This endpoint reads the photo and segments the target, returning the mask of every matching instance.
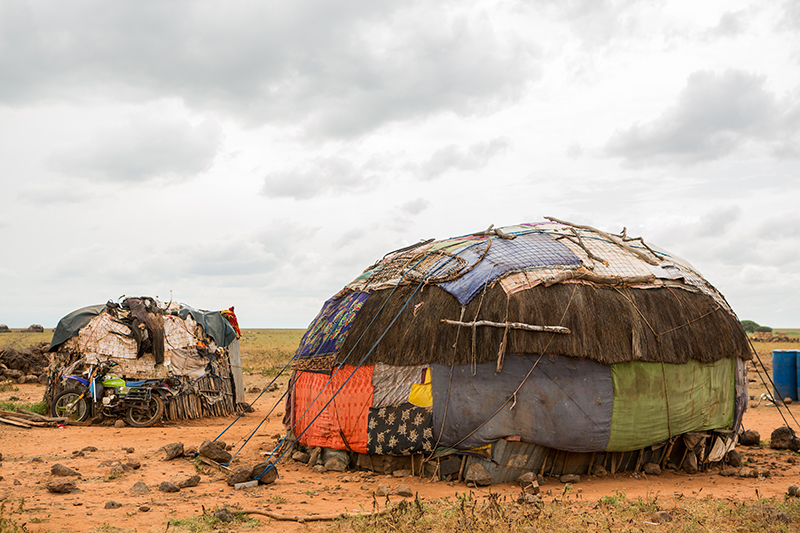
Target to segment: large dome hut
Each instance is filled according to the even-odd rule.
[[[746,334],[725,299],[689,263],[638,238],[610,234],[588,227],[549,219],[545,222],[494,229],[440,241],[426,241],[388,254],[327,301],[306,332],[293,359],[285,420],[300,446],[322,449],[322,459],[335,454],[355,467],[387,472],[402,468],[450,479],[461,477],[473,462],[482,465],[495,482],[510,481],[527,471],[547,475],[641,469],[645,463],[690,470],[720,461],[733,448],[747,400],[746,362],[751,358]]]

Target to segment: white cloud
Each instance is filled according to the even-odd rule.
[[[796,135],[800,126],[797,106],[783,102],[764,87],[766,77],[729,69],[720,74],[706,71],[693,72],[689,77],[686,86],[678,96],[676,105],[665,111],[657,118],[643,124],[637,123],[627,129],[618,131],[611,137],[606,146],[606,153],[634,165],[655,164],[692,164],[721,158],[751,142],[764,144],[775,150],[785,147],[785,139],[781,135]]]

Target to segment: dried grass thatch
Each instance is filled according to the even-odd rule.
[[[476,328],[443,324],[440,319],[470,321],[517,322],[536,325],[568,327],[571,333],[563,334],[508,330],[506,353],[545,353],[592,359],[605,364],[639,360],[649,362],[684,363],[692,359],[711,363],[722,358],[735,357],[747,360],[751,357],[746,336],[737,319],[706,294],[674,287],[640,289],[607,287],[581,283],[560,283],[549,287],[539,286],[508,296],[500,286],[490,287],[463,308],[452,295],[436,286],[425,286],[412,296],[417,285],[408,285],[376,291],[366,302],[358,315],[338,356],[339,361],[357,364],[386,331],[364,364],[416,365],[430,363],[463,364],[497,361],[506,328],[480,326]],[[387,305],[376,315],[388,297]],[[399,312],[396,322],[389,326]]]

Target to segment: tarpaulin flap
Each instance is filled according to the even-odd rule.
[[[213,339],[219,346],[228,347],[237,337],[236,331],[228,320],[218,311],[205,311],[192,308],[187,306],[182,306],[178,312],[180,317],[185,320],[188,315],[191,315],[196,322],[204,328],[205,333]]]
[[[301,444],[310,447],[321,447],[367,453],[367,423],[369,411],[373,401],[372,366],[358,367],[344,365],[333,375],[308,372],[299,372],[293,394],[294,404],[293,408],[297,418],[295,430],[296,434],[304,433],[300,440]],[[335,394],[336,396],[324,411],[322,409]],[[342,390],[336,393],[344,383]]]
[[[446,365],[431,365],[434,418],[434,431],[443,444],[464,448],[484,445],[508,436],[519,436],[522,441],[568,451],[603,451],[607,446],[611,425],[612,401],[613,392],[610,367],[593,361],[563,356],[556,357],[544,356],[525,380],[539,356],[527,355],[506,355],[502,373],[496,373],[496,363],[477,364],[475,374],[471,365],[453,366],[451,382],[451,367]],[[521,389],[514,395],[521,383]]]
[[[474,267],[457,279],[439,284],[439,286],[456,297],[462,305],[466,305],[487,284],[510,271],[539,266],[568,265],[578,265],[582,262],[572,251],[549,235],[538,233],[532,233],[518,236],[514,240],[496,239],[491,240],[491,246],[483,259],[470,256],[482,252],[478,249],[470,249],[462,255],[470,264],[478,262]]]
[[[86,326],[92,319],[101,313],[106,308],[106,304],[100,304],[82,308],[72,312],[61,319],[58,323],[51,341],[49,351],[53,351],[62,343],[78,334],[79,330]]]
[[[683,433],[730,427],[733,421],[735,386],[735,359],[722,359],[713,363],[703,363],[692,360],[684,364],[668,364],[637,362],[620,363],[611,366],[614,391],[613,415],[607,451],[628,451],[640,449]]]

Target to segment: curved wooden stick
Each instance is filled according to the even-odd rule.
[[[235,513],[248,514],[256,514],[266,516],[275,520],[286,521],[308,522],[313,521],[328,521],[340,518],[369,517],[375,517],[388,514],[393,508],[385,508],[384,510],[368,513],[353,514],[351,513],[344,513],[325,515],[308,515],[304,516],[296,515],[284,515],[264,510],[252,509],[234,510]]]
[[[619,237],[607,233],[590,226],[574,224],[569,222],[563,221],[553,217],[545,216],[544,218],[553,222],[570,226],[576,228],[594,232],[602,236],[608,240],[626,250],[643,261],[654,266],[660,264],[660,258],[656,257],[657,261],[648,256],[644,253],[630,246]]]

